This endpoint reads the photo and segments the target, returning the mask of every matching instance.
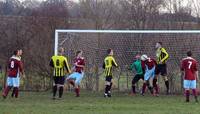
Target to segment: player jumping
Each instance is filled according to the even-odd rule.
[[[162,42],[157,42],[156,45],[156,50],[157,48],[156,54],[157,60],[156,73],[155,71],[156,75],[153,81],[153,84],[154,88],[158,90],[158,86],[157,82],[159,74],[160,74],[162,75],[165,82],[166,88],[166,93],[168,96],[169,92],[169,83],[167,75],[167,64],[166,64],[168,57],[169,59],[169,55],[166,50],[166,49],[162,47]],[[158,91],[156,91],[156,94],[158,94]]]
[[[118,66],[113,56],[113,54],[114,54],[112,49],[108,49],[107,52],[108,55],[107,56],[104,60],[103,64],[103,68],[106,70],[104,70],[105,76],[105,90],[104,97],[111,97],[111,90],[112,86],[113,82],[112,84],[113,72],[112,74],[113,70],[113,66],[118,67]]]
[[[75,89],[76,97],[79,97],[80,95],[80,84],[82,79],[84,75],[85,60],[83,56],[81,55],[83,55],[83,51],[77,51],[76,55],[78,56],[74,59],[74,70],[73,68],[74,72],[68,77],[67,78],[67,82],[71,84]]]
[[[196,102],[198,102],[196,89],[196,85],[198,80],[198,67],[197,69],[198,64],[196,60],[195,59],[190,56],[192,56],[192,52],[190,51],[187,52],[187,57],[182,60],[181,67],[182,72],[183,70],[184,76],[184,86],[186,97],[186,102],[187,102],[191,101],[189,99],[190,94],[190,90],[191,88]]]
[[[65,68],[68,74],[69,73],[71,72],[68,64],[67,58],[63,56],[64,50],[65,49],[61,48],[58,51],[58,55],[56,55],[52,56],[50,63],[50,66],[54,68],[54,77],[53,92],[53,100],[57,99],[56,98],[56,93],[58,88],[59,90],[59,99],[61,99],[63,94],[64,85],[65,79]]]
[[[155,60],[151,58],[146,55],[142,55],[141,58],[142,62],[143,60],[145,64],[146,69],[145,67],[144,82],[142,90],[142,95],[144,95],[146,89],[147,83],[148,80],[149,82],[149,88],[152,95],[153,93],[153,83],[152,85],[153,81],[154,77],[155,77],[155,73],[156,61]]]

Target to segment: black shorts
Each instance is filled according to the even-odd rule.
[[[105,81],[110,82],[112,81],[112,76],[106,76]]]
[[[158,64],[156,67],[155,75],[156,74],[157,75],[161,74],[162,76],[166,76],[167,74],[167,65],[165,64]]]
[[[63,76],[54,76],[54,83],[57,84],[64,85],[65,81],[65,77]]]
[[[142,75],[136,74],[132,81],[132,85],[133,84],[137,83],[140,79],[144,80],[144,76],[145,75],[141,74]]]

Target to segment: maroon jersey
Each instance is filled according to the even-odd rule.
[[[85,66],[85,61],[83,57],[78,57],[80,58],[75,58],[74,63],[77,65],[81,65]],[[83,67],[81,67],[75,66],[75,72],[77,72],[82,73],[83,71]]]
[[[144,61],[145,65],[149,70],[156,66],[156,61],[154,59],[150,58],[148,58],[148,59]]]
[[[186,57],[188,58],[184,58],[182,61],[181,66],[181,70],[185,72],[185,74],[184,79],[187,80],[196,80],[196,73],[194,72],[196,72],[198,68],[197,69],[198,65],[198,62],[194,59],[191,57]]]
[[[23,69],[22,64],[22,63],[19,58],[15,57],[14,57],[10,58],[10,59],[8,63],[8,77],[17,77],[19,74],[20,71],[21,73]]]

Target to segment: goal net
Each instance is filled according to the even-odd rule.
[[[131,89],[131,81],[134,75],[135,75],[133,71],[129,71],[128,68],[133,61],[136,54],[138,53],[147,55],[156,59],[156,51],[155,46],[156,42],[163,42],[163,47],[165,47],[170,57],[167,63],[168,73],[170,84],[170,89],[172,93],[178,93],[182,92],[182,81],[180,69],[180,62],[183,57],[186,57],[186,53],[189,49],[192,51],[195,59],[199,60],[200,48],[200,31],[173,30],[169,31],[161,30],[125,30],[56,30],[55,35],[55,55],[59,47],[65,48],[65,54],[69,60],[72,66],[72,61],[75,56],[76,51],[83,50],[86,61],[86,66],[84,79],[82,82],[82,88],[93,90],[102,90],[104,87],[104,78],[102,66],[104,58],[105,58],[107,49],[112,48],[114,51],[114,56],[116,60],[120,67],[120,70],[114,70],[114,90],[125,91]],[[160,75],[159,82],[161,92],[165,90],[165,86]],[[141,81],[138,85],[138,90],[141,83]]]

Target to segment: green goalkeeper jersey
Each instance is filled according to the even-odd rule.
[[[136,74],[140,75],[144,74],[143,73],[142,63],[141,60],[136,60],[135,62],[131,64],[130,69],[131,67],[131,70],[135,69],[136,73]]]

